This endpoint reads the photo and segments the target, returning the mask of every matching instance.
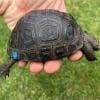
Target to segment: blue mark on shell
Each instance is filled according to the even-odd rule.
[[[19,55],[17,51],[12,51],[11,53],[11,57],[14,59],[19,59]]]

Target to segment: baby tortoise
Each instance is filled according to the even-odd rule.
[[[75,20],[70,14],[54,10],[36,10],[28,13],[20,19],[13,30],[10,38],[8,43],[8,47],[7,51],[8,51],[9,58],[8,62],[1,66],[0,74],[1,76],[4,75],[4,76],[9,75],[10,68],[11,68],[13,64],[20,60],[29,61],[35,61],[40,62],[40,61],[44,62],[50,60],[56,59],[60,59],[66,56],[69,56],[74,53],[78,50],[82,50],[87,59],[87,60],[92,61],[96,60],[96,58],[94,54],[94,50],[98,50],[100,49],[100,45],[99,43],[94,37],[90,36],[85,32],[80,27]]]

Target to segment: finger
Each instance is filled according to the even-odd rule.
[[[42,71],[43,67],[43,63],[39,62],[31,62],[30,65],[30,71],[33,73],[38,73]]]
[[[70,56],[69,55],[69,60],[72,61],[76,61],[82,58],[83,54],[82,51],[78,50],[80,51],[78,51],[74,54]]]
[[[20,61],[17,62],[17,63],[20,68],[26,67],[24,66],[28,63],[22,60]]]
[[[62,63],[61,60],[52,60],[54,61],[49,61],[44,64],[44,70],[45,72],[50,74],[55,72],[60,69],[61,63]]]

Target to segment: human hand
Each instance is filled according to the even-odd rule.
[[[40,0],[42,1],[36,0],[38,1],[34,0],[29,0],[31,1],[27,0],[1,0],[0,3],[3,2],[1,8],[0,6],[0,11],[1,15],[3,15],[5,19],[5,20],[10,28],[11,29],[13,29],[17,22],[23,15],[32,10],[41,9],[53,9],[58,10],[63,12],[67,11],[65,9],[64,0],[60,1],[62,0]],[[52,61],[48,61],[44,63],[46,64],[44,64],[41,62],[31,62],[19,61],[18,64],[19,67],[24,68],[25,65],[29,63],[30,69],[30,71],[34,73],[38,73],[42,71],[44,71],[48,73],[53,73],[55,72],[60,68],[61,64],[61,60],[54,60]],[[77,51],[75,54],[71,55],[68,59],[72,61],[76,61],[80,59],[82,56],[83,55],[81,51]]]

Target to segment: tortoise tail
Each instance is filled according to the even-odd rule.
[[[0,66],[0,78],[2,76],[7,77],[5,76],[9,76],[10,69],[15,62],[16,64],[16,60],[12,59],[9,59],[7,62],[1,65]]]

